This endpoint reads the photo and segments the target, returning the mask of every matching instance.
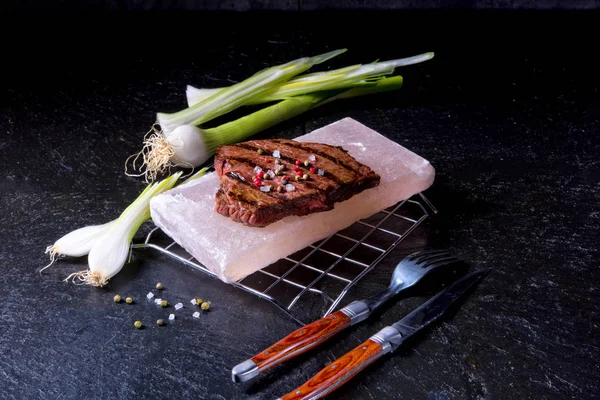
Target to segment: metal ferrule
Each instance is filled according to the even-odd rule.
[[[389,326],[384,328],[371,337],[370,336],[370,340],[374,341],[382,346],[384,353],[395,350],[402,341],[402,335],[394,327]]]
[[[255,377],[259,374],[259,370],[257,365],[253,361],[249,359],[235,366],[232,370],[232,378],[233,382],[244,382]]]
[[[356,301],[341,309],[340,311],[347,315],[351,320],[351,326],[366,319],[370,315],[370,310],[367,304],[363,301]]]

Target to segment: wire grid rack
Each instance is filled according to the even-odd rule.
[[[329,314],[335,310],[351,288],[373,269],[418,227],[424,220],[438,211],[423,194],[419,193],[411,198],[403,201],[370,217],[356,222],[351,226],[313,244],[254,273],[232,285],[255,295],[272,303],[301,325]],[[152,248],[199,271],[216,278],[216,276],[158,228],[154,227],[148,234],[143,244],[134,244],[131,248]]]

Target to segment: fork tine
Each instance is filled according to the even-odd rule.
[[[407,257],[410,261],[412,261],[419,262],[415,260],[420,259],[429,255],[432,255],[443,252],[447,252],[447,250],[426,250],[422,251],[413,253]]]
[[[441,258],[441,259],[432,260],[428,262],[424,265],[424,268],[431,269],[429,270],[436,268],[446,265],[461,261],[460,260],[460,259],[454,256],[450,256],[450,257]]]
[[[428,255],[428,256],[418,260],[417,264],[423,264],[432,262],[437,260],[438,259],[451,256],[455,256],[450,252],[446,251],[447,252],[442,252],[431,255]]]
[[[449,251],[445,250],[436,250],[438,251],[433,251],[418,255],[413,261],[418,264],[420,264],[434,258],[442,256],[447,256],[451,254]]]

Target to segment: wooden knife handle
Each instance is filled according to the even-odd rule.
[[[301,386],[280,398],[279,400],[295,400],[318,399],[329,394],[344,384],[360,371],[385,354],[384,349],[380,344],[370,339],[336,360],[332,363],[323,369]]]
[[[336,312],[313,322],[296,330],[284,338],[250,359],[236,366],[232,371],[232,376],[234,381],[244,381],[250,379],[263,372],[283,362],[317,346],[351,325],[351,319],[341,311]]]

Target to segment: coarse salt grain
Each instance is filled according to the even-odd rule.
[[[173,320],[175,319],[175,315],[174,314],[170,314],[168,318],[171,322]]]
[[[266,174],[272,179],[275,177],[275,173],[271,170],[268,170]]]
[[[194,298],[195,299],[191,299],[190,302],[191,304],[196,305],[197,303],[196,299]]]
[[[201,313],[197,311],[193,313],[193,317],[195,318],[199,318],[200,314]]]
[[[148,300],[149,299],[152,299],[154,296],[155,295],[151,292],[150,291],[147,295]]]
[[[177,303],[175,306],[175,310],[179,310],[179,309],[183,308],[183,304],[180,302],[181,303]]]
[[[263,192],[270,192],[270,186],[260,186],[260,191]]]
[[[291,184],[286,184],[286,186],[285,187],[287,191],[294,191],[295,189],[295,187]]]
[[[322,169],[318,169],[317,174],[323,176],[324,174],[324,170]]]
[[[158,298],[157,297],[154,301],[155,304],[160,305],[162,301],[162,299]]]
[[[281,157],[280,152],[279,150],[275,150],[272,154],[272,156],[276,158],[280,158]]]
[[[258,173],[262,171],[262,168],[258,166],[255,166],[254,171],[254,172],[258,174]]]
[[[312,162],[316,161],[316,159],[315,155],[311,154],[311,156],[310,154],[308,158],[310,161],[314,161]]]

